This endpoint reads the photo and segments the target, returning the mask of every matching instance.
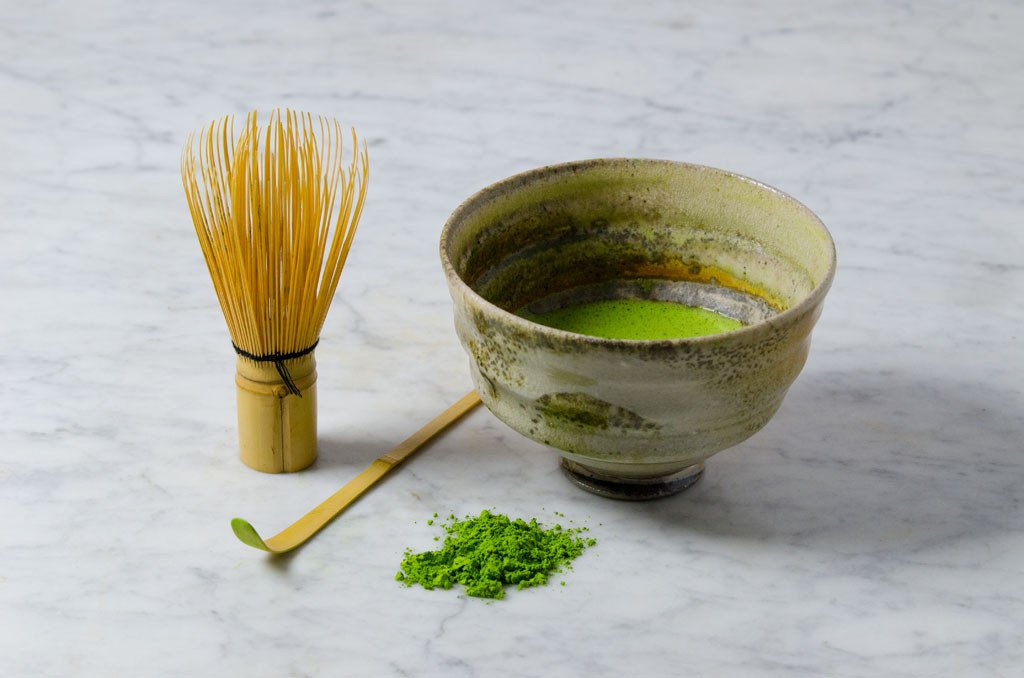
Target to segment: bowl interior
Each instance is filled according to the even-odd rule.
[[[541,312],[585,300],[622,297],[665,299],[709,308],[751,324],[799,304],[827,281],[833,268],[834,248],[828,232],[812,212],[785,194],[743,177],[712,168],[665,161],[616,159],[585,161],[533,170],[498,183],[471,197],[452,214],[442,239],[442,255],[446,265],[479,296],[504,310]]]

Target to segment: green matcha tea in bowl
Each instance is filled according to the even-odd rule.
[[[517,431],[560,452],[564,471],[577,485],[606,497],[648,499],[675,493],[697,482],[709,457],[752,436],[770,420],[807,358],[811,333],[835,272],[835,246],[826,228],[811,211],[792,198],[764,184],[722,170],[675,162],[637,159],[599,159],[539,168],[501,181],[468,198],[448,219],[441,237],[441,258],[453,300],[457,334],[470,356],[472,376],[482,401],[498,418]]]

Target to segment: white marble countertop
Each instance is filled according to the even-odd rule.
[[[1024,666],[1024,401],[1023,394],[1024,10],[1020,3],[631,3],[505,2],[496,3],[286,3],[3,2],[0,44],[0,675],[5,676],[941,676],[1019,676]],[[478,410],[293,556],[273,561],[235,541],[227,523],[239,514],[270,534],[290,522],[469,388],[467,361],[456,339],[436,250],[440,226],[453,207],[475,190],[512,173],[550,162],[619,155],[680,159],[731,169],[783,188],[817,211],[835,235],[841,264],[805,369],[773,422],[748,441],[713,458],[701,483],[678,497],[642,505],[613,502],[577,490],[558,472],[555,455]],[[185,207],[177,168],[185,134],[214,117],[277,104],[335,115],[367,137],[373,171],[368,206],[319,350],[321,459],[311,471],[284,477],[251,472],[235,458],[233,356]],[[515,592],[493,605],[449,592],[402,588],[393,579],[404,548],[432,546],[428,515],[488,508],[544,520],[557,511],[591,528],[598,541],[561,585]]]

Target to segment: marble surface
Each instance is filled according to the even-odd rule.
[[[4,2],[0,49],[0,676],[662,676],[1016,676],[1024,665],[1024,399],[1022,393],[1024,146],[1024,7],[1016,2],[456,3]],[[493,180],[544,163],[608,155],[674,158],[727,168],[779,186],[817,211],[835,234],[841,264],[805,370],[772,423],[750,440],[713,458],[702,483],[677,498],[632,506],[578,492],[558,473],[554,455],[478,410],[293,556],[271,561],[233,539],[228,519],[239,514],[268,534],[283,527],[469,388],[466,359],[456,341],[437,253],[439,227],[457,202]],[[249,471],[235,457],[233,355],[189,221],[178,176],[178,154],[188,131],[219,115],[277,104],[328,113],[356,126],[368,141],[373,173],[367,209],[319,350],[321,459],[311,472],[276,478]],[[449,592],[402,588],[392,579],[404,548],[433,546],[430,514],[486,509],[549,520],[557,510],[591,529],[599,541],[561,586],[515,592],[494,605]]]

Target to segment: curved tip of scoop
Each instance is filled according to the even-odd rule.
[[[232,529],[236,537],[243,543],[254,548],[269,552],[270,550],[251,524],[240,518],[233,518],[231,522]]]

